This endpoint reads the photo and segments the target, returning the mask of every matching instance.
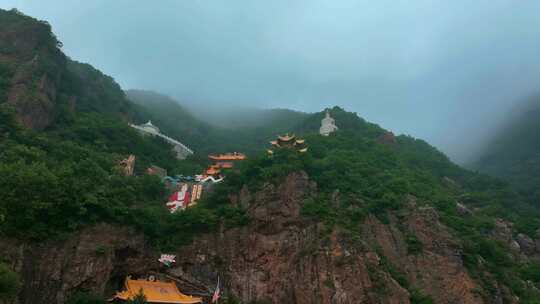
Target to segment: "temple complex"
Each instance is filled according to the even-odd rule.
[[[308,149],[304,139],[297,138],[294,134],[290,135],[287,133],[286,135],[282,136],[278,136],[276,140],[270,142],[272,146],[272,149],[268,149],[268,153],[271,154],[275,153],[273,149],[278,149],[282,148],[293,149],[301,153],[305,153]]]
[[[329,112],[327,109],[326,113],[326,117],[321,120],[320,134],[324,136],[328,136],[335,131],[339,129],[338,128],[335,124],[335,120],[331,117]]]
[[[147,123],[140,125],[128,124],[133,128],[137,130],[144,135],[148,135],[160,137],[168,143],[172,145],[178,159],[184,159],[188,156],[193,154],[193,151],[183,144],[177,140],[169,137],[165,135],[160,132],[159,128],[154,125],[149,120]]]
[[[214,183],[222,181],[224,177],[222,171],[234,168],[235,164],[246,159],[245,154],[234,152],[230,153],[215,155],[209,155],[208,157],[213,163],[207,168],[203,174],[195,176],[198,182],[205,182],[210,181]]]
[[[117,292],[115,296],[109,300],[109,302],[120,303],[125,303],[133,299],[141,292],[143,293],[148,303],[186,304],[202,303],[202,298],[183,294],[180,291],[174,282],[166,282],[154,280],[153,281],[141,279],[135,280],[128,277],[125,281],[125,291]]]

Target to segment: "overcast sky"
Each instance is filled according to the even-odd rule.
[[[188,102],[237,103],[263,107],[285,107],[306,111],[317,111],[327,106],[339,105],[396,133],[403,133],[426,139],[458,161],[464,161],[475,151],[476,143],[483,141],[512,106],[522,98],[540,90],[540,0],[441,0],[437,1],[407,0],[378,1],[320,0],[224,0],[220,1],[198,0],[152,1],[106,0],[0,0],[0,8],[16,7],[26,14],[49,21],[69,57],[91,64],[113,77],[125,88],[154,89]]]

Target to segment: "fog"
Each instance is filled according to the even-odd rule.
[[[84,1],[0,0],[0,7],[7,9],[14,7],[29,15],[49,21],[68,55],[74,59],[89,63],[115,78],[124,88],[149,89],[170,95],[185,103],[212,105],[216,107],[234,104],[255,107],[284,107],[305,111],[318,111],[327,106],[338,105],[399,134],[408,134],[427,140],[459,162],[469,161],[511,109],[522,99],[540,90],[540,0],[491,0],[413,1],[409,0],[357,1],[280,0],[264,1],[241,0],[231,1],[158,1],[100,0]]]

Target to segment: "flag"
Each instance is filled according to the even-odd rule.
[[[217,303],[220,296],[219,278],[219,277],[218,275],[218,278],[217,285],[212,298],[212,303]]]

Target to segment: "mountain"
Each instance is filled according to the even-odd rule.
[[[314,114],[277,110],[276,116],[262,123],[247,122],[225,128],[201,120],[169,98],[151,92],[129,91],[127,97],[114,80],[86,64],[77,63],[64,55],[48,24],[17,12],[0,10],[0,69],[1,73],[0,137],[0,300],[21,303],[103,303],[122,287],[125,277],[171,279],[187,294],[202,294],[208,301],[219,275],[225,303],[538,303],[540,283],[540,210],[512,187],[501,180],[462,169],[425,141],[393,133],[337,106]],[[168,191],[158,178],[143,173],[153,163],[176,173],[201,170],[205,151],[247,151],[250,157],[227,174],[224,182],[214,186],[195,206],[171,215],[164,205]],[[182,161],[176,160],[168,145],[157,138],[140,136],[127,122],[144,122],[150,118],[169,134],[199,149],[196,157]],[[295,132],[309,146],[305,154],[289,149],[276,149],[272,155],[267,154],[268,140],[285,131]],[[327,137],[318,134],[320,121],[328,110],[340,129]],[[133,153],[138,159],[134,176],[125,176],[118,168],[119,161]],[[161,253],[175,254],[178,260],[169,268],[156,261]]]
[[[236,110],[228,109],[226,113],[207,115],[203,117],[192,114],[190,109],[184,107],[177,101],[169,97],[155,92],[136,90],[126,90],[127,97],[137,105],[139,116],[135,119],[139,122],[153,121],[157,125],[168,135],[181,141],[191,147],[200,155],[204,155],[212,153],[238,151],[249,154],[262,151],[268,142],[278,134],[298,130],[298,125],[302,123],[309,115],[305,113],[282,109],[271,109],[265,110],[241,108]],[[205,108],[203,104],[200,111]]]
[[[538,131],[540,128],[540,96],[536,96],[528,99],[517,109],[512,114],[508,122],[501,127],[487,146],[483,148],[484,152],[481,155],[470,167],[476,170],[502,178],[510,182],[533,200],[537,202],[540,198],[540,193],[538,186],[540,183],[540,134]]]

